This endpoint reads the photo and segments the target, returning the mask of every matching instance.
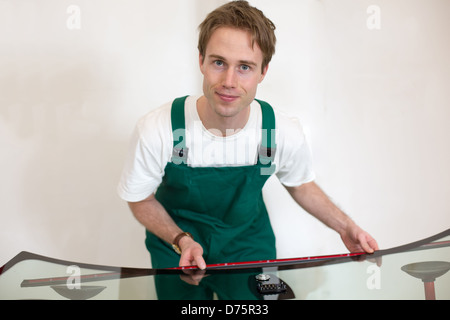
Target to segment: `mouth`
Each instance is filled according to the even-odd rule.
[[[240,97],[238,96],[230,95],[217,92],[216,93],[216,94],[222,101],[227,102],[232,102],[238,99]]]

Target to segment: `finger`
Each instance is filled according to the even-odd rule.
[[[379,249],[379,247],[375,239],[371,238],[368,242],[370,246],[374,251],[378,251]]]
[[[193,250],[192,252],[188,253],[189,252],[183,253],[185,252],[182,253],[179,261],[179,265],[180,267],[185,266],[196,266],[203,271],[206,267],[206,263],[202,255],[202,250]]]
[[[190,260],[187,256],[182,254],[179,261],[179,266],[182,267],[191,266]]]
[[[378,251],[379,249],[379,247],[376,241],[372,238],[368,241],[368,242],[371,247],[372,247],[374,251]],[[376,257],[375,256],[375,261],[378,267],[381,267],[382,263],[382,257],[380,256]]]
[[[373,253],[374,251],[374,247],[372,247],[373,243],[374,240],[372,239],[368,241],[367,242],[366,236],[361,236],[359,240],[359,243],[362,249],[367,253]],[[372,242],[372,245],[368,243]],[[376,244],[375,242],[375,247],[377,247]]]
[[[194,258],[193,259],[192,255],[187,255],[189,254],[184,255],[182,254],[179,261],[179,266],[182,267],[186,267],[197,266],[197,265]]]
[[[199,269],[203,270],[206,269],[206,263],[202,256],[203,255],[198,255],[194,257],[195,261],[195,263]]]

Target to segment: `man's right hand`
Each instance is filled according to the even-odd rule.
[[[187,266],[196,266],[201,270],[182,270],[186,274],[180,276],[182,280],[192,285],[198,285],[205,276],[206,263],[203,258],[203,249],[201,245],[189,237],[184,237],[180,240],[179,245],[182,253],[180,258],[179,265],[180,267]]]
[[[196,266],[203,271],[206,267],[206,264],[203,258],[203,249],[201,245],[189,237],[184,237],[180,239],[179,246],[181,250],[181,255],[179,263],[179,267],[188,266]]]

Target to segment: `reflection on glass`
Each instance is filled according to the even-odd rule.
[[[320,257],[304,258],[289,262],[278,260],[270,262],[248,263],[234,267],[229,266],[213,268],[209,268],[204,272],[190,270],[148,269],[125,268],[93,265],[63,261],[24,252],[13,259],[0,269],[0,299],[149,299],[206,300],[213,299],[236,300],[313,299],[450,299],[450,229],[440,234],[418,242],[395,248],[379,251],[372,255],[344,258]]]

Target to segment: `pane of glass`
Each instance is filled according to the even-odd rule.
[[[168,299],[247,299],[272,300],[283,299],[450,299],[450,257],[450,229],[442,234],[420,242],[387,250],[382,250],[372,255],[315,257],[210,266],[202,276],[193,270],[141,269],[98,266],[57,260],[28,253],[22,253],[1,268],[0,275],[0,299]],[[199,281],[199,285],[191,285],[194,280]]]

